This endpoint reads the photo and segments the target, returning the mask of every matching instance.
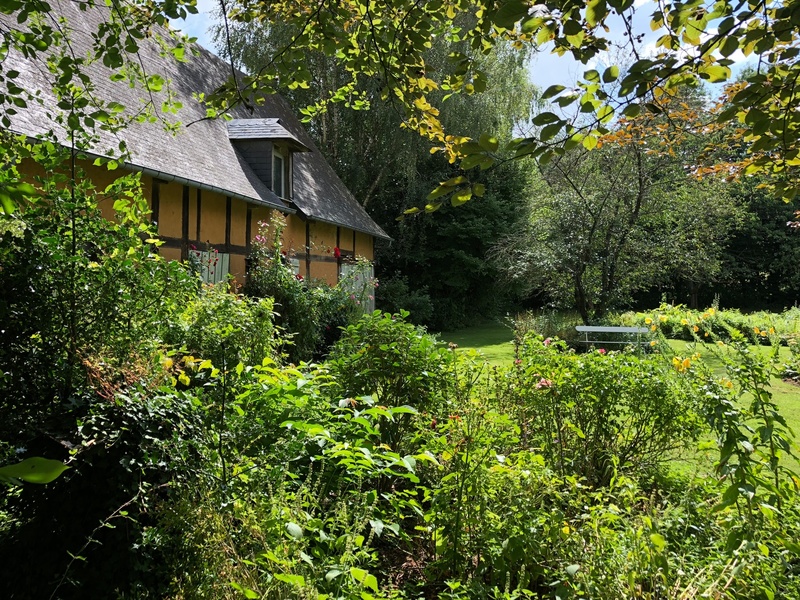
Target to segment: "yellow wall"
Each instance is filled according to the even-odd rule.
[[[182,237],[183,188],[183,185],[175,183],[161,183],[159,186],[159,212],[157,216],[158,230],[160,235],[171,237]]]
[[[319,222],[309,222],[310,246],[310,273],[306,272],[306,221],[295,215],[287,215],[283,239],[283,246],[289,255],[300,259],[300,274],[335,285],[338,279],[338,266],[332,251],[337,245],[337,226]],[[199,240],[197,234],[197,189],[189,188],[188,244],[204,250],[206,243],[222,252],[225,248],[226,234],[226,196],[202,189]],[[159,203],[158,228],[160,237],[169,238],[169,247],[162,246],[158,252],[168,260],[180,260],[182,249],[177,244],[183,245],[183,201],[184,185],[173,182],[159,183]],[[243,249],[246,245],[248,203],[234,198],[231,202],[230,244]],[[338,230],[338,244],[341,251],[355,251],[356,255],[373,260],[372,237],[361,233],[356,233],[356,244],[353,250],[353,231],[341,226]],[[129,172],[124,170],[109,171],[104,167],[97,167],[84,160],[81,165],[100,193],[118,177]],[[269,222],[275,210],[251,204],[251,237],[259,233],[259,221]],[[230,272],[241,284],[245,277],[245,256],[242,252],[230,252]],[[46,173],[40,166],[27,160],[19,169],[33,177],[42,177]],[[141,175],[143,196],[151,203],[154,184],[151,176]],[[101,199],[99,204],[103,217],[114,219],[113,198]]]
[[[338,266],[336,262],[321,262],[312,260],[311,265],[311,271],[310,276],[312,280],[323,280],[332,285],[336,285],[338,278]]]
[[[371,261],[374,259],[373,237],[367,234],[359,232],[356,232],[356,243],[355,254],[358,256],[363,257]]]
[[[290,254],[294,253],[298,257],[304,259],[306,240],[306,222],[301,219],[296,215],[287,215],[287,225],[284,231],[283,241],[284,249]]]
[[[175,260],[179,261],[181,258],[181,253],[180,249],[174,248],[161,248],[158,253],[167,260]]]
[[[221,247],[225,242],[226,218],[226,198],[220,194],[203,190],[202,194],[201,211],[200,242],[209,244],[213,247]]]
[[[244,201],[237,199],[233,199],[231,206],[231,221],[230,244],[235,245],[242,246],[246,245],[246,227],[247,205]],[[251,235],[255,235],[256,232],[251,232]]]
[[[337,226],[325,223],[312,222],[310,230],[311,251],[313,256],[333,256],[333,250],[337,242]]]

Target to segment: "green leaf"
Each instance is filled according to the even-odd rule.
[[[720,65],[709,65],[699,68],[699,74],[701,78],[712,83],[727,81],[730,77],[731,71],[729,67]]]
[[[657,533],[654,533],[649,536],[650,540],[653,545],[659,552],[663,552],[666,549],[667,545],[666,539],[661,535]]]
[[[293,522],[287,522],[285,526],[286,530],[294,539],[299,540],[303,538],[303,531],[301,527],[297,524]]]
[[[512,29],[516,23],[528,15],[528,4],[519,0],[511,0],[506,2],[495,14],[493,20],[494,24],[505,29]]]
[[[545,112],[537,115],[532,119],[532,123],[537,126],[543,125],[560,121],[560,118],[552,112]]]
[[[596,70],[592,69],[585,72],[584,75],[585,80],[592,82],[596,82],[600,80],[600,73]]]
[[[628,105],[622,112],[623,115],[628,118],[634,118],[640,114],[641,110],[641,105],[637,103],[633,103]]]
[[[51,482],[60,476],[63,472],[69,468],[60,461],[38,457],[31,457],[17,464],[0,467],[0,480],[17,479],[31,483],[44,484]]]
[[[586,5],[585,17],[587,24],[591,27],[595,27],[600,22],[604,20],[608,13],[608,9],[605,0],[589,0]]]
[[[300,575],[284,574],[275,574],[274,578],[279,581],[285,582],[297,587],[305,587],[305,581],[304,577]]]
[[[601,123],[605,123],[612,119],[614,115],[614,111],[612,107],[608,105],[603,105],[597,112],[597,116]]]
[[[460,189],[453,194],[451,198],[451,205],[455,207],[463,204],[470,200],[472,196],[471,188],[467,187]]]
[[[482,133],[480,137],[479,142],[480,146],[485,150],[489,152],[496,152],[499,147],[499,142],[497,138],[486,133]]]
[[[543,100],[547,100],[551,98],[556,96],[566,89],[566,86],[562,85],[555,84],[548,87],[542,95],[541,98]]]
[[[540,136],[540,140],[544,142],[548,141],[555,137],[561,130],[563,126],[562,122],[558,122],[547,126],[542,129]]]
[[[619,76],[619,67],[615,65],[605,69],[604,73],[602,78],[604,83],[610,83],[616,80]]]
[[[16,206],[14,202],[10,196],[4,192],[0,191],[0,204],[5,214],[10,215],[16,210]]]

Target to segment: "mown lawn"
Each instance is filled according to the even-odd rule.
[[[489,322],[468,328],[450,332],[443,332],[439,334],[440,339],[447,343],[456,343],[461,351],[473,349],[482,353],[491,365],[501,365],[510,363],[514,358],[513,332],[510,327],[499,322]]]

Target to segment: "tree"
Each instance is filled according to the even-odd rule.
[[[431,155],[429,146],[415,133],[401,128],[403,116],[395,103],[382,99],[375,79],[363,77],[357,86],[358,97],[370,105],[370,111],[357,111],[344,104],[332,104],[312,116],[308,126],[317,143],[354,195],[394,240],[390,247],[379,246],[376,253],[376,273],[381,283],[376,296],[384,309],[410,309],[413,320],[440,330],[458,327],[477,315],[487,316],[505,308],[513,293],[498,292],[496,282],[500,274],[486,256],[495,240],[511,231],[520,213],[516,207],[525,200],[531,172],[528,164],[502,165],[494,172],[485,174],[481,181],[485,194],[476,205],[438,215],[435,220],[421,216],[398,223],[397,216],[419,203],[439,181],[458,176],[460,171],[440,154]],[[487,94],[455,95],[443,102],[442,121],[446,127],[458,127],[478,137],[481,131],[492,129],[504,143],[512,139],[514,129],[527,124],[539,95],[528,79],[524,54],[507,46],[497,46],[488,55],[479,54],[474,60],[495,83]],[[284,47],[296,32],[290,27],[241,24],[231,27],[229,51],[235,63],[252,72],[279,48]],[[333,94],[345,75],[339,65],[319,51],[306,56],[314,75],[307,88],[292,89],[286,94],[293,105],[302,107]],[[436,39],[424,57],[429,69],[440,74],[452,70],[447,57],[456,52],[472,55],[471,49],[463,43]],[[225,42],[225,28],[220,24],[216,29],[217,42]],[[432,100],[445,96],[442,90],[430,93]]]
[[[700,142],[687,137],[693,124],[699,127],[698,99],[671,96],[671,111],[661,118],[646,114],[620,121],[615,130],[598,140],[599,149],[591,151],[579,147],[555,159],[543,172],[547,187],[531,202],[529,219],[523,232],[505,240],[498,248],[498,257],[511,279],[522,279],[547,292],[556,303],[576,307],[585,323],[602,319],[609,310],[630,301],[634,293],[674,278],[689,281],[695,295],[701,284],[710,281],[719,271],[722,244],[735,221],[736,212],[721,183],[697,181],[687,169],[695,163]],[[687,126],[678,131],[670,122],[679,121]]]

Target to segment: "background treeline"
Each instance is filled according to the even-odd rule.
[[[664,300],[697,307],[719,298],[721,305],[743,309],[781,308],[795,304],[800,293],[800,235],[786,225],[794,218],[794,207],[774,200],[761,180],[724,181],[724,166],[741,157],[735,131],[712,126],[718,107],[698,89],[660,98],[664,112],[620,120],[590,154],[580,146],[546,164],[520,160],[503,163],[478,177],[487,189],[485,196],[454,208],[447,203],[436,213],[397,218],[409,208],[426,204],[425,196],[441,182],[461,174],[439,154],[430,154],[428,143],[415,133],[399,127],[405,113],[380,93],[380,82],[364,76],[351,102],[330,104],[309,122],[310,133],[352,192],[394,242],[378,245],[375,266],[380,285],[375,297],[385,310],[409,309],[413,321],[441,331],[467,325],[477,318],[498,316],[520,308],[550,307],[576,309],[586,321],[603,319],[607,310],[647,307]],[[475,57],[493,85],[485,94],[454,94],[443,103],[442,121],[447,130],[477,139],[483,131],[492,131],[502,145],[514,137],[540,130],[544,121],[530,122],[532,109],[543,107],[529,70],[527,54],[501,45],[490,54],[475,56],[467,45],[440,39],[429,51],[425,64],[438,74],[454,72],[458,66],[447,58],[454,51]],[[233,33],[232,53],[238,65],[251,70],[289,40],[294,32],[282,27],[240,26]],[[315,75],[311,87],[287,92],[297,109],[320,103],[344,82],[335,62],[320,55],[309,56]],[[447,90],[435,90],[431,96],[444,97]]]

